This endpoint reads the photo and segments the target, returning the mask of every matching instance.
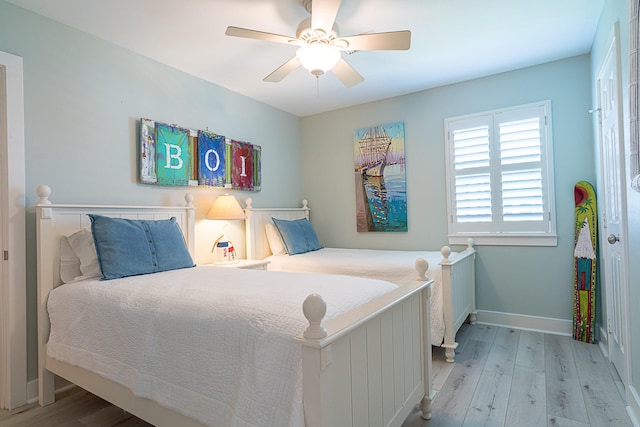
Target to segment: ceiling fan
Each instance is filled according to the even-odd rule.
[[[371,33],[341,37],[338,32],[335,19],[342,0],[303,0],[303,6],[312,15],[299,23],[295,38],[277,34],[229,26],[224,34],[231,36],[270,41],[298,46],[297,54],[262,80],[266,82],[279,82],[296,68],[301,65],[317,77],[331,70],[346,87],[351,87],[363,81],[363,77],[340,56],[342,51],[350,52],[368,50],[408,50],[410,46],[411,34],[409,30],[379,33]]]

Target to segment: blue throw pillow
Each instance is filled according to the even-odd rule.
[[[293,255],[317,250],[323,248],[320,244],[316,233],[312,225],[307,219],[293,220],[285,220],[273,218],[272,219],[280,234],[289,255]]]
[[[133,220],[90,214],[91,223],[98,259],[104,279],[112,279],[129,276],[145,274],[175,269],[193,267],[194,263],[188,250],[181,230],[174,217],[167,220]]]

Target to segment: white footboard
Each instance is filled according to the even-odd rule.
[[[297,338],[303,346],[303,393],[306,427],[365,426],[400,426],[416,404],[420,404],[421,416],[425,419],[431,418],[431,403],[433,396],[431,381],[431,347],[429,326],[431,289],[431,281],[402,287],[323,325],[318,324],[325,311],[317,300],[312,302],[315,308],[305,313],[311,325],[304,335]],[[314,338],[325,334],[324,327],[327,335],[323,338]]]
[[[455,352],[458,344],[455,340],[456,333],[468,316],[472,324],[476,322],[475,287],[475,250],[473,246],[473,240],[469,239],[468,247],[453,258],[449,258],[451,251],[448,246],[443,247],[441,251],[443,259],[440,263],[442,270],[442,277],[445,330],[444,341],[442,345],[445,349],[446,362],[454,362]]]
[[[401,426],[416,404],[420,405],[422,419],[431,419],[431,404],[435,394],[432,390],[431,350],[430,331],[425,319],[429,319],[431,282],[400,288],[324,324],[320,323],[325,307],[314,326],[314,314],[309,315],[311,336],[321,330],[325,338],[306,338],[302,335],[296,339],[303,345],[303,396],[306,427]],[[158,426],[204,427],[200,423],[185,415],[168,409],[152,401],[135,396],[125,387],[106,379],[95,373],[45,357],[48,376],[55,373],[130,412]],[[53,383],[50,382],[50,400],[40,404],[53,403]]]

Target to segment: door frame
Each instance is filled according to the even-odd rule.
[[[26,219],[24,113],[23,62],[21,57],[0,51],[0,123],[0,270],[0,408],[12,409],[27,403],[27,337],[26,280]]]
[[[620,185],[620,199],[621,217],[620,234],[623,239],[619,242],[623,267],[623,276],[621,280],[621,290],[622,295],[621,314],[622,337],[625,346],[624,353],[624,372],[621,379],[626,387],[630,382],[631,361],[630,356],[631,350],[629,328],[629,270],[627,214],[626,197],[626,179],[624,149],[624,106],[622,96],[622,84],[619,30],[619,25],[616,21],[612,29],[607,42],[607,52],[597,66],[594,78],[596,85],[594,90],[597,103],[596,126],[596,153],[598,181],[597,190],[600,195],[598,199],[603,202],[607,200],[603,196],[606,191],[603,184],[604,170],[605,166],[602,155],[601,110],[601,104],[599,88],[599,79],[605,64],[612,55],[616,70],[617,84],[615,88],[617,101],[618,127],[617,150],[620,160],[620,169],[619,173]],[[604,264],[598,263],[604,268],[600,276],[601,292],[605,295],[606,307],[606,329],[601,331],[601,335],[606,334],[607,347],[602,349],[607,355],[607,359],[611,361],[610,347],[612,343],[608,336],[611,301],[605,285],[607,277]],[[599,257],[608,249],[607,233],[604,228],[605,220],[604,215],[605,209],[599,209],[600,232],[598,237]],[[601,327],[605,325],[601,322]]]

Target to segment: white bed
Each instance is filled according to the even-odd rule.
[[[186,246],[194,252],[194,210],[187,196],[187,207],[94,206],[50,204],[48,186],[39,186],[37,212],[39,377],[40,405],[54,402],[54,373],[157,426],[233,425],[238,426],[342,426],[361,425],[400,426],[415,405],[419,403],[423,418],[429,418],[432,398],[430,336],[428,330],[430,282],[416,281],[413,286],[397,287],[389,283],[345,277],[272,272],[204,266],[109,280],[92,279],[62,284],[60,277],[60,244],[62,237],[90,225],[88,214],[139,220],[161,220],[175,217],[185,235]],[[378,290],[363,299],[360,295],[372,286]],[[348,296],[343,290],[354,287]]]
[[[467,317],[472,324],[476,322],[475,289],[475,250],[471,239],[467,248],[460,252],[452,252],[448,246],[444,246],[438,251],[402,251],[357,249],[327,248],[294,255],[273,255],[269,243],[266,228],[273,218],[286,220],[309,219],[310,209],[305,199],[301,208],[253,208],[250,198],[246,200],[246,247],[248,259],[269,259],[268,269],[275,271],[284,271],[338,274],[387,280],[402,286],[428,278],[433,280],[431,307],[431,330],[432,344],[444,347],[447,362],[454,362],[455,352],[458,344],[455,340],[456,333]]]

